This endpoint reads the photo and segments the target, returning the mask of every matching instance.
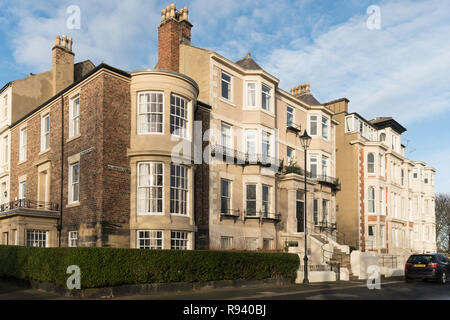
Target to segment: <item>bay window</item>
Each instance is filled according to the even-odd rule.
[[[138,178],[137,184],[138,190],[137,194],[138,214],[163,214],[163,164],[156,162],[145,162],[138,164]]]
[[[163,118],[163,93],[159,92],[141,92],[138,96],[138,133],[141,134],[159,133],[163,133],[164,122]]]
[[[247,102],[246,106],[249,107],[256,107],[256,83],[254,82],[249,82],[245,85],[247,85]]]
[[[188,215],[188,168],[184,166],[172,164],[170,170],[170,213],[173,214]]]
[[[158,230],[138,230],[137,233],[138,233],[137,238],[137,248],[144,249],[163,249],[163,232]]]
[[[182,138],[188,138],[188,101],[181,97],[173,94],[171,95],[170,118],[170,133],[175,136]]]
[[[247,184],[246,187],[246,215],[249,216],[256,216],[256,184]]]
[[[266,86],[267,85],[262,84],[262,96],[261,94],[262,100],[262,109],[267,111],[271,111],[271,91],[270,87]]]

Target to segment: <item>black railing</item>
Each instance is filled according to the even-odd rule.
[[[328,184],[334,186],[339,186],[339,180],[336,178],[326,175],[316,175],[313,177],[312,176],[310,177],[315,179],[320,183],[323,183]]]
[[[262,154],[245,153],[228,147],[216,144],[217,145],[210,145],[210,150],[212,157],[219,158],[228,162],[232,161],[233,164],[246,165],[252,164],[266,166],[271,166],[273,165],[281,167],[283,162],[277,160],[276,158],[268,155]]]
[[[244,217],[247,219],[263,219],[274,220],[278,221],[281,220],[281,214],[275,213],[266,212],[262,211],[256,212],[258,211],[245,211],[244,209]]]
[[[221,212],[221,217],[227,217],[236,218],[240,217],[241,213],[240,209],[223,209],[222,207]]]
[[[20,200],[11,201],[7,203],[0,205],[0,213],[6,212],[12,210],[21,208],[32,209],[42,210],[49,211],[58,211],[59,207],[60,206],[56,203],[48,202],[44,202],[26,199],[18,199]]]

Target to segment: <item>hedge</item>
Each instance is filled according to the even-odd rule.
[[[0,246],[0,278],[13,278],[43,282],[48,282],[66,287],[67,278],[71,275],[66,273],[68,265],[77,265],[81,271],[81,288],[91,288],[129,284],[188,282],[198,282],[218,280],[229,280],[244,279],[253,280],[273,278],[286,278],[294,280],[300,263],[298,255],[285,253],[214,251],[153,250],[106,248],[36,248],[13,246]]]

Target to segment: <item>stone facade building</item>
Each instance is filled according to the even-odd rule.
[[[347,135],[342,129],[348,116],[346,107],[338,110],[345,99],[322,104],[313,96],[308,83],[298,85],[287,92],[280,88],[278,79],[261,68],[249,54],[235,63],[213,51],[191,46],[191,28],[186,7],[179,11],[172,5],[164,9],[158,29],[158,63],[155,68],[126,72],[103,63],[95,67],[89,60],[75,64],[71,38],[56,38],[50,71],[7,84],[0,92],[4,109],[0,110],[2,162],[0,169],[1,204],[0,219],[1,244],[40,246],[86,246],[161,249],[288,250],[302,253],[306,229],[312,235],[308,250],[314,263],[322,263],[325,243],[355,243],[363,250],[378,248],[370,240],[366,227],[374,223],[395,229],[400,236],[420,225],[433,226],[425,214],[419,222],[394,219],[389,216],[367,214],[366,186],[370,185],[402,197],[427,199],[428,208],[432,208],[433,190],[413,179],[411,189],[385,187],[385,180],[365,174],[367,152],[378,153],[383,150],[386,162],[428,175],[431,182],[434,169],[424,168],[424,164],[408,161],[382,143],[373,144],[355,133],[348,148]],[[367,123],[375,132],[401,133],[402,127],[392,120]],[[299,137],[306,131],[312,138],[306,156]]]
[[[348,100],[344,98],[326,104],[334,113],[334,118],[338,121],[336,142],[337,148],[337,170],[342,189],[337,196],[337,219],[340,230],[347,235],[347,244],[364,251],[372,251],[382,254],[389,254],[406,256],[414,252],[427,253],[436,251],[434,178],[436,170],[428,167],[422,162],[412,161],[406,157],[406,147],[401,142],[401,134],[407,130],[391,117],[378,118],[368,121],[356,113],[348,113]]]

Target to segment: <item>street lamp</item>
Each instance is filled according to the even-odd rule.
[[[305,234],[304,245],[305,249],[304,256],[304,275],[303,284],[309,284],[308,275],[308,267],[307,244],[307,169],[306,171],[307,165],[307,150],[309,146],[311,141],[311,137],[307,133],[306,128],[303,134],[300,138],[301,143],[304,149],[304,236]]]

